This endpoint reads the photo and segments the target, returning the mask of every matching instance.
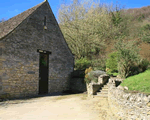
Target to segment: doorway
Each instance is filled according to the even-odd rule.
[[[40,52],[39,65],[39,94],[47,94],[48,92],[48,79],[49,73],[48,75],[49,72],[49,68],[48,70],[49,66],[49,54],[41,53]]]

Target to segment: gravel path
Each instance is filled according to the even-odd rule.
[[[88,98],[87,99],[86,94],[74,94],[72,95],[50,96],[35,98],[27,100],[12,100],[4,102],[0,102],[0,120],[113,120],[113,117],[109,108],[107,98],[102,98],[98,97],[92,98]]]

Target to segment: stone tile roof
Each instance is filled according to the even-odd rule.
[[[16,16],[15,16],[4,22],[0,23],[0,40],[11,32],[25,19],[31,14],[39,7],[45,2],[45,1],[41,3],[25,11],[21,13]]]

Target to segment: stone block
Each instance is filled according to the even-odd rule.
[[[101,74],[98,78],[98,83],[103,84],[105,84],[107,81],[108,83],[109,75],[105,74],[102,75]]]
[[[0,84],[0,91],[2,91],[2,86]]]
[[[143,100],[145,103],[149,103],[149,98],[145,96],[144,95]]]
[[[29,71],[26,73],[31,74],[35,74],[35,72],[33,71]]]
[[[150,102],[149,103],[148,101],[147,106],[150,107]]]
[[[128,87],[126,86],[123,88],[126,90],[128,90]]]
[[[0,75],[0,84],[2,81],[2,77]]]
[[[0,95],[0,99],[3,99],[10,98],[10,94],[8,93],[3,93],[1,94]]]

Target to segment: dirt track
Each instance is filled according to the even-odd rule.
[[[76,94],[72,95],[54,96],[48,96],[30,99],[28,100],[12,100],[4,102],[1,102],[0,107],[0,120],[113,120],[113,116],[109,110],[108,101],[107,103],[107,98],[102,98],[98,97],[92,98],[88,98],[87,99],[86,94]]]

